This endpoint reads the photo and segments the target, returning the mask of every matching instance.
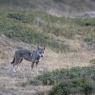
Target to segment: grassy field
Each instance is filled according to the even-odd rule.
[[[68,40],[77,40],[81,41],[80,40],[84,43],[91,46],[92,45],[95,43],[95,18],[74,18],[58,17],[50,15],[44,12],[36,11],[0,11],[0,35],[5,35],[10,38],[14,40],[25,42],[31,45],[33,44],[36,45],[41,44],[45,45],[50,48],[54,51],[59,52],[59,51],[66,52],[72,52],[72,51],[69,46],[65,44],[65,41]],[[52,72],[49,72],[36,78],[36,81],[32,80],[29,81],[21,84],[22,87],[26,87],[26,85],[39,85],[39,84],[47,86],[48,85],[53,87],[49,94],[50,95],[70,95],[70,93],[76,93],[81,92],[87,95],[91,94],[95,89],[95,68],[93,64],[93,67],[87,67],[79,68],[81,67],[76,68],[68,69],[57,70]],[[91,60],[92,63],[95,61]]]
[[[14,39],[19,41],[20,40],[26,42],[30,44],[35,44],[42,43],[54,50],[59,51],[68,51],[69,49],[64,44],[64,39],[73,39],[77,36],[75,35],[80,35],[83,41],[91,44],[95,41],[95,18],[74,18],[58,17],[50,15],[44,12],[34,11],[30,12],[24,11],[4,11],[6,12],[0,11],[0,34],[2,34],[6,35],[6,36]]]

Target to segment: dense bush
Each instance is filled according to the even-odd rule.
[[[95,76],[95,68],[93,67],[85,67],[81,68],[77,67],[78,68],[66,69],[58,70],[51,72],[49,72],[43,75],[38,76],[38,78],[36,78],[43,82],[44,85],[56,84],[62,81],[64,81],[77,78],[84,78],[82,77],[92,78],[93,81],[93,78],[91,77]]]
[[[66,95],[83,93],[85,95],[89,95],[93,93],[94,93],[95,89],[95,78],[94,80],[95,74],[95,67],[78,67],[76,68],[68,69],[56,70],[52,72],[49,72],[43,75],[39,75],[41,76],[37,77],[37,80],[41,81],[44,85],[54,85],[54,86],[50,92],[49,95]]]
[[[89,78],[89,80],[85,78],[86,79],[82,78],[83,79],[80,78],[78,79],[76,79],[62,82],[57,85],[53,87],[49,94],[50,95],[70,95],[71,93],[74,94],[84,93],[84,95],[91,95],[92,93],[93,91],[94,93],[95,87],[95,82],[91,81]]]
[[[50,93],[46,95],[75,95],[79,94],[80,95],[80,94],[87,95],[93,95],[91,94],[95,95],[92,93],[95,93],[95,78],[94,80],[95,74],[95,67],[84,67],[80,68],[82,67],[78,68],[80,67],[76,68],[68,69],[56,70],[52,72],[49,72],[43,75],[41,75],[37,77],[33,80],[29,80],[21,84],[22,87],[25,87],[27,85],[36,85],[34,86],[40,85],[44,85],[53,86],[51,90],[47,93]],[[45,94],[40,94],[43,95]]]

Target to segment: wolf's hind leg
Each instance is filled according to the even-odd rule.
[[[13,72],[16,72],[16,67],[19,63],[21,58],[19,57],[20,58],[15,57],[15,60],[13,64]]]
[[[22,62],[23,58],[20,58],[19,63],[20,64]]]
[[[19,64],[22,62],[23,58],[20,58],[18,65],[17,63],[17,68],[20,72],[21,71],[19,67]]]
[[[12,65],[15,61],[15,57],[14,57],[12,62],[11,63]]]

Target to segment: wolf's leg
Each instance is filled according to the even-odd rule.
[[[37,68],[39,61],[37,61],[36,64],[36,73],[38,76],[38,68]]]
[[[15,63],[16,65],[16,59],[14,55],[14,58],[12,62],[10,63],[13,65],[12,68],[13,72],[16,72]]]
[[[13,63],[13,72],[16,72],[16,67]]]
[[[14,57],[12,62],[11,63],[12,65],[15,61],[15,57]]]
[[[37,76],[39,72],[37,67],[39,62],[38,60],[36,63],[36,74]]]
[[[15,56],[13,60],[11,63],[13,66],[12,65],[13,72],[16,72],[16,63]]]
[[[33,70],[34,65],[34,61],[33,63],[32,61],[31,70]]]
[[[20,64],[22,62],[23,58],[20,58],[19,63]]]
[[[39,61],[36,62],[36,68],[38,65]]]
[[[17,68],[20,72],[19,64],[22,62],[23,58],[21,58],[20,57],[19,62],[17,65]]]
[[[15,56],[15,60],[13,64],[13,72],[16,72],[16,67],[19,63],[21,58],[17,56]]]

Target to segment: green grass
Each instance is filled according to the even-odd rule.
[[[93,92],[94,94],[95,86],[95,82],[89,79],[83,78],[79,79],[76,79],[68,81],[62,82],[52,88],[52,89],[49,93],[49,95],[64,95],[77,94],[81,93],[82,94],[83,93],[85,95],[92,95]]]
[[[76,18],[74,19],[62,17],[58,17],[50,15],[44,12],[36,11],[30,11],[32,12],[26,11],[0,11],[0,35],[2,34],[6,35],[6,36],[16,40],[26,42],[30,44],[35,44],[42,43],[49,47],[53,50],[58,51],[72,51],[69,48],[64,45],[64,39],[62,39],[60,38],[74,39],[75,36],[78,35],[82,36],[82,40],[89,44],[94,43],[95,39],[95,27],[93,27],[95,24],[94,18],[90,18],[82,19]]]
[[[60,44],[58,41],[53,38],[50,37],[49,34],[43,31],[43,25],[41,26],[39,26],[35,23],[34,23],[36,19],[36,18],[40,17],[38,18],[42,17],[45,21],[47,19],[47,15],[44,13],[36,12],[38,13],[34,12],[32,15],[32,13],[16,12],[7,12],[5,13],[1,12],[0,19],[0,34],[4,34],[8,37],[14,39],[26,42],[32,44],[36,44],[41,43],[45,44],[45,45],[55,49],[59,48]]]
[[[51,91],[50,90],[49,95],[70,95],[71,93],[74,94],[84,93],[84,95],[89,95],[93,93],[94,93],[95,89],[95,67],[79,67],[75,68],[69,69],[56,70],[52,72],[49,72],[43,75],[39,75],[41,76],[37,77],[37,80],[41,81],[43,84],[44,85],[53,85],[53,87]]]
[[[38,77],[39,80],[43,82],[43,84],[48,85],[53,85],[63,81],[77,78],[84,78],[82,77],[86,78],[84,77],[92,78],[92,81],[94,76],[95,76],[95,68],[93,67],[82,67],[84,68],[76,67],[78,68],[66,69],[58,70],[51,72],[49,72],[45,74]]]

